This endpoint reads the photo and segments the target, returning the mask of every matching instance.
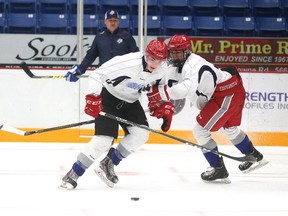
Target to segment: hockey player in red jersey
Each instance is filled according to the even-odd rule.
[[[125,124],[116,121],[99,115],[102,110],[108,113],[128,120],[139,124],[148,126],[146,115],[139,101],[142,91],[161,78],[165,75],[167,65],[166,60],[168,53],[166,43],[155,40],[153,40],[146,46],[146,52],[135,52],[120,56],[117,56],[106,62],[89,76],[90,93],[86,95],[86,102],[85,113],[90,116],[96,118],[95,127],[95,135],[79,154],[76,161],[69,172],[63,177],[62,183],[58,188],[65,189],[74,189],[77,185],[77,179],[105,152],[109,150],[107,156],[100,162],[99,167],[95,169],[96,174],[109,186],[112,187],[118,182],[118,177],[114,170],[114,165],[118,165],[121,161],[135,151],[140,146],[148,140],[149,132],[143,129]],[[163,119],[162,131],[168,131],[169,129],[174,111],[174,105],[170,102],[156,102],[149,105],[153,116]],[[123,129],[125,134],[116,148],[110,147],[118,137],[118,132],[119,124]]]
[[[176,73],[169,73],[165,79],[165,84],[154,85],[152,92],[148,93],[148,100],[152,102],[171,99],[174,100],[186,98],[190,99],[193,105],[197,107],[200,111],[196,118],[196,124],[193,130],[194,135],[199,145],[204,146],[209,149],[218,150],[216,142],[211,137],[211,133],[220,130],[225,134],[236,148],[242,153],[246,155],[252,155],[256,158],[257,162],[253,163],[249,162],[243,162],[239,165],[239,169],[245,173],[261,167],[268,163],[260,152],[256,150],[246,133],[239,128],[245,99],[245,92],[240,75],[235,67],[231,67],[221,70],[217,68],[212,64],[201,57],[191,52],[191,42],[187,35],[175,35],[168,41],[168,61],[177,68]],[[229,175],[224,164],[223,158],[208,151],[203,150],[203,154],[211,167],[200,175],[204,182],[217,182],[230,183]],[[169,83],[173,83],[173,86],[168,86]]]

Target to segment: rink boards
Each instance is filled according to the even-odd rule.
[[[88,91],[88,81],[86,77],[75,83],[71,83],[67,82],[63,79],[31,79],[20,69],[1,69],[0,90],[0,124],[6,124],[27,131],[31,131],[39,129],[47,128],[90,120],[91,118],[84,113],[85,101],[85,96]],[[251,139],[255,145],[272,146],[284,146],[288,145],[288,131],[287,127],[288,117],[288,91],[287,87],[288,79],[288,74],[270,73],[241,73],[242,79],[247,92],[245,106],[243,112],[241,128],[248,133]],[[36,142],[74,142],[87,143],[94,133],[93,129],[95,125],[91,124],[85,126],[23,137],[21,136],[0,131],[0,142],[23,142],[27,141]],[[198,112],[190,102],[186,100],[174,101],[176,108],[176,113],[174,116],[169,134],[189,141],[196,142],[192,132]],[[150,138],[148,143],[177,143],[176,141],[150,132]],[[66,70],[41,70],[32,70],[36,74],[44,75],[48,73],[51,75],[61,75],[65,74]],[[151,129],[159,130],[163,121],[150,117],[148,112],[147,116]],[[228,140],[218,132],[212,135],[221,144],[229,144]],[[147,99],[145,95],[140,99],[145,110],[147,107]]]
[[[90,129],[66,129],[62,130],[27,136],[20,136],[6,132],[0,131],[0,142],[56,142],[79,143],[86,143],[90,140],[94,133],[94,130]],[[250,138],[255,145],[262,146],[288,146],[288,133],[280,132],[247,132]],[[180,142],[151,132],[147,144],[176,144]],[[190,142],[197,143],[191,131],[177,131],[173,130],[168,132],[170,135],[184,139]],[[231,144],[219,131],[211,136],[220,144]],[[123,135],[122,129],[119,133],[119,139],[115,142],[118,143]],[[36,130],[35,129],[24,129],[25,131]]]

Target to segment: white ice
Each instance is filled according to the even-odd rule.
[[[223,159],[230,174],[231,184],[211,184],[203,183],[200,177],[201,172],[205,171],[208,165],[199,149],[185,144],[171,145],[159,145],[145,144],[136,152],[121,162],[115,169],[119,177],[119,181],[114,188],[107,187],[94,173],[92,165],[79,180],[77,190],[69,191],[64,191],[57,188],[61,182],[61,178],[69,171],[79,152],[86,144],[60,143],[0,143],[0,216],[89,216],[106,215],[141,216],[251,216],[288,216],[288,147],[271,147],[257,146],[258,149],[270,163],[266,166],[249,174],[243,174],[237,169],[239,162],[228,159]],[[233,146],[220,146],[218,151],[235,156],[241,156]],[[130,197],[139,197],[139,201],[132,201]]]

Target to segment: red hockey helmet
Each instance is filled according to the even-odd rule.
[[[191,44],[190,40],[187,35],[181,34],[177,34],[173,36],[172,36],[168,43],[168,49],[171,50],[184,50],[188,49],[191,50]]]
[[[163,42],[159,41],[155,39],[150,41],[146,48],[146,53],[147,53],[152,56],[156,59],[159,60],[163,60],[167,58],[168,54],[167,45]]]
[[[169,55],[168,60],[169,63],[176,67],[182,67],[189,56],[190,56],[191,52],[191,44],[190,40],[187,35],[181,34],[177,34],[173,36],[172,36],[169,41],[168,44]],[[179,52],[183,53],[183,56],[181,57],[177,56],[172,57],[173,53],[177,52],[175,53]]]

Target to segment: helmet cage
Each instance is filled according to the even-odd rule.
[[[168,62],[174,66],[178,67],[182,67],[187,59],[191,53],[191,44],[190,40],[188,36],[184,34],[179,34],[172,36],[168,43],[168,51],[169,53],[168,58]],[[181,60],[173,60],[173,57],[172,59],[170,51],[183,51],[183,59]]]
[[[183,59],[181,60],[178,59],[174,60],[173,59],[170,53],[171,50],[168,51],[168,57],[167,59],[169,64],[170,64],[176,67],[182,67],[189,56],[190,56],[191,52],[189,49],[185,49],[187,50],[182,50],[183,52]]]

